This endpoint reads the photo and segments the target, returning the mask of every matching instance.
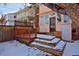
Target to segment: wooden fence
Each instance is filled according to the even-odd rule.
[[[10,26],[2,25],[0,27],[0,42],[4,41],[11,40],[15,39],[21,41],[22,42],[29,43],[33,41],[33,38],[37,37],[36,36],[37,30],[33,28],[32,24],[29,23],[29,24],[25,22],[15,21],[15,25],[14,26]]]
[[[14,27],[12,26],[0,26],[0,42],[11,40],[13,40],[15,38],[14,35]]]

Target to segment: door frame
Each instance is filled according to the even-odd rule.
[[[50,12],[49,19],[50,24],[49,22],[49,27],[50,29],[51,28],[50,25],[51,21],[50,20],[50,18],[55,17],[55,32],[56,30],[56,22],[57,16],[56,12],[52,12],[51,14]],[[49,29],[49,32],[51,32],[51,30]]]
[[[55,18],[55,32],[56,30],[56,16],[53,16],[49,17],[50,24],[49,22],[50,26],[49,24],[50,31],[51,33],[51,18]]]

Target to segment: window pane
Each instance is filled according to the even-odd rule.
[[[68,22],[69,18],[69,16],[65,15],[64,18],[64,22]]]
[[[59,14],[57,14],[57,19],[60,23],[61,21],[61,15]]]
[[[45,20],[49,19],[48,18],[48,15],[45,15]]]

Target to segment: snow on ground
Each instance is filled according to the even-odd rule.
[[[59,38],[54,38],[53,40],[49,41],[38,38],[34,39],[37,41],[39,41],[49,43],[56,43],[62,39]]]
[[[55,36],[49,35],[41,34],[37,34],[37,37],[42,38],[51,39],[55,38]]]
[[[27,46],[26,45],[19,42],[15,40],[11,41],[5,42],[4,43],[0,43],[0,55],[5,56],[48,56],[46,55],[50,56],[52,55],[46,52],[44,52],[36,48]],[[67,43],[65,49],[63,53],[63,56],[73,56],[78,55],[79,57],[79,41],[76,41],[72,43],[68,42]],[[46,38],[52,39],[50,38],[54,38],[57,39],[55,37],[55,36],[44,35],[40,35],[40,34],[36,36]],[[58,49],[58,51],[60,47],[61,49],[63,45],[65,44],[62,42],[59,42],[64,44],[61,44],[57,44],[57,46],[52,49]],[[48,46],[43,45],[43,46],[51,48],[53,48]],[[34,42],[33,44],[37,44],[37,43]],[[55,40],[55,42],[56,41],[58,40]],[[53,40],[55,39],[51,40],[53,41]],[[38,45],[39,45],[40,44],[38,44]]]
[[[30,43],[32,44],[44,47],[53,49],[53,47],[52,46],[44,45],[46,44],[42,44],[35,42]]]
[[[24,44],[17,42],[19,41],[13,40],[15,41],[10,41],[2,43],[0,43],[0,55],[5,56],[51,56],[51,54],[44,52],[36,48],[27,46]]]
[[[64,47],[66,44],[66,42],[62,41],[61,41],[55,46],[57,47],[52,48],[59,51],[62,51]]]
[[[79,56],[79,41],[72,43],[67,43],[67,44],[63,53],[63,56]]]

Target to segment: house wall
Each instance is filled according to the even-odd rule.
[[[41,4],[39,4],[39,15],[40,15],[51,12],[52,10],[49,8]]]
[[[49,21],[49,17],[50,13],[52,10],[41,4],[40,6],[39,4],[39,14],[38,12],[39,18],[39,32],[49,32],[50,31],[49,26],[50,22]],[[45,17],[47,14],[47,19],[45,21]]]
[[[59,22],[56,18],[56,31],[58,31],[62,32],[62,28],[63,20],[63,15],[61,13],[61,21]],[[56,16],[57,18],[57,13]]]
[[[55,30],[57,31],[61,31],[62,29],[61,30],[62,24],[61,26],[62,22],[58,22],[57,19],[57,13],[53,11],[47,7],[43,5],[39,5],[39,31],[42,32],[50,32],[50,17],[56,17],[56,21],[55,19],[56,23],[55,28],[56,26]],[[44,23],[44,21],[47,21],[45,19],[41,20],[41,16],[45,16],[48,15],[48,24]],[[44,26],[42,25],[45,24]],[[42,24],[41,25],[41,23],[42,23]]]
[[[46,27],[48,28],[48,31],[46,32],[50,32],[50,17],[56,17],[55,22],[56,20],[55,30],[58,31],[62,32],[62,28],[63,20],[63,15],[61,13],[61,21],[59,23],[57,20],[57,13],[52,11],[52,12],[47,13],[43,14],[42,13],[39,17],[39,27],[43,26],[41,27],[43,28],[39,29],[42,30]],[[45,16],[48,15],[48,25],[46,26],[46,25],[44,26],[41,24],[40,26],[40,22],[42,23],[42,21],[44,25],[44,21],[46,21],[44,18],[41,22],[40,20],[41,18],[41,16]],[[55,13],[55,15],[52,14]],[[44,29],[44,31],[45,31],[45,30]]]
[[[6,25],[14,26],[14,22],[15,18],[14,19],[15,13],[8,13],[7,15],[6,13],[5,20],[4,22],[6,22],[5,26]]]
[[[45,17],[46,15],[41,15],[43,16],[39,16],[39,32],[49,32],[50,28],[49,30],[49,22],[50,24],[49,20],[49,15],[46,16],[48,16],[48,17],[45,21]]]
[[[23,20],[21,19],[25,17],[28,16],[28,12],[25,12],[24,10],[24,12],[17,14],[17,19],[15,20]]]
[[[50,17],[56,17],[56,13],[55,12],[50,12],[48,13],[47,13],[39,15],[39,32],[50,32]],[[54,13],[54,16],[53,14]],[[42,17],[44,18],[41,18]],[[56,21],[56,20],[55,19],[55,21]],[[56,29],[56,28],[55,27],[55,29]]]
[[[72,37],[72,28],[71,23],[72,23],[71,19],[68,19],[68,17],[62,14],[60,14],[61,16],[61,21],[59,21],[57,20],[58,16],[58,13],[57,13],[53,11],[50,11],[52,10],[43,5],[39,5],[39,31],[42,32],[40,31],[45,32],[50,32],[50,22],[49,18],[50,18],[52,13],[55,13],[56,21],[56,29],[55,27],[56,31],[60,31],[62,34],[62,39],[65,40],[71,41]],[[43,19],[41,21],[41,16],[46,16],[44,15],[48,15],[48,22],[47,26],[46,23],[43,22],[47,20]],[[66,20],[67,18],[67,22],[65,22],[64,23],[64,19],[66,21],[65,18]],[[42,25],[45,24],[44,26]],[[53,15],[52,14],[52,16],[53,16]],[[43,24],[40,24],[41,23]]]
[[[35,16],[35,12],[37,11],[33,10],[33,8],[27,8],[29,7],[19,10],[16,14],[17,14],[17,19],[15,20],[21,20],[25,19],[23,20],[27,19],[28,15],[30,17],[34,17]]]
[[[6,16],[6,20],[14,20],[14,16],[17,14],[14,13],[10,13],[6,14],[5,18]]]
[[[16,25],[15,24],[14,21],[7,21],[5,25],[12,26]]]
[[[32,5],[20,10],[17,12],[16,11],[17,16],[16,20],[21,21],[26,21],[28,25],[29,24],[30,25],[29,23],[31,23],[33,27],[36,31],[37,32],[38,32],[39,26],[39,16],[36,14],[40,11],[38,10],[39,6],[37,4],[35,5],[32,6]]]

